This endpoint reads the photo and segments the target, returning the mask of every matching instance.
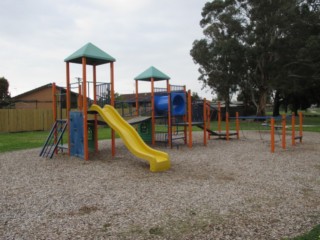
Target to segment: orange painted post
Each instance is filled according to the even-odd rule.
[[[211,129],[210,124],[211,126],[211,121],[210,116],[211,118],[210,111],[210,103],[208,103],[206,104],[207,114],[207,121],[208,123],[207,128],[210,129]],[[210,135],[208,132],[208,139],[210,139]]]
[[[303,134],[303,117],[302,112],[299,112],[299,130],[300,144],[302,142]]]
[[[169,83],[169,80],[167,80],[167,86],[168,102],[168,146],[172,147],[172,130],[171,113],[171,95],[170,93],[171,91]]]
[[[56,85],[53,81],[52,86],[52,95],[53,107],[52,111],[53,109],[53,120],[56,121],[57,119],[57,104],[56,89]]]
[[[204,136],[203,135],[204,146],[208,145],[207,144],[207,135],[206,137],[207,131],[207,126],[206,121],[207,119],[206,112],[207,114],[206,109],[206,98],[204,98],[203,103],[203,124],[204,124],[203,128],[203,132]]]
[[[284,113],[282,116],[282,148],[285,149],[286,149],[286,116]]]
[[[89,159],[88,139],[88,124],[87,111],[88,107],[87,104],[87,90],[86,71],[86,57],[82,57],[82,69],[83,87],[83,124],[84,130],[83,128],[84,146],[84,159],[87,160]]]
[[[98,152],[98,118],[96,113],[94,116],[94,142],[95,152]],[[93,96],[94,104],[97,104],[97,91],[96,87],[97,83],[96,78],[96,67],[97,66],[93,65]]]
[[[185,124],[184,129],[184,143],[187,144],[187,127]],[[183,121],[186,123],[188,118],[187,115],[187,111],[183,117]],[[187,95],[186,88],[185,84],[184,87],[184,94]]]
[[[241,138],[240,137],[240,133],[239,135],[240,129],[240,125],[239,116],[239,112],[236,112],[236,129],[237,139]]]
[[[84,159],[87,160],[89,159],[88,139],[88,126],[87,107],[87,90],[86,71],[86,57],[82,57],[82,76],[83,80],[82,91],[82,104],[83,122],[83,127],[84,127],[83,131],[84,145]]]
[[[296,114],[292,113],[292,122],[291,120],[292,124],[292,144],[294,147],[295,143],[295,115]]]
[[[189,136],[188,141],[188,147],[191,148],[192,148],[192,142],[193,144],[192,135],[192,105],[191,100],[192,102],[191,96],[191,92],[189,89],[188,94],[188,101],[187,99],[188,105],[188,132]]]
[[[70,69],[69,62],[66,62],[66,80],[67,84],[66,99],[67,103],[66,104],[66,111],[68,126],[68,154],[70,157],[70,150],[71,145],[70,138],[70,108],[71,104],[70,93]]]
[[[154,93],[154,78],[151,78],[151,104],[152,120],[152,145],[155,145],[155,110]]]
[[[111,90],[111,106],[115,107],[115,103],[114,80],[114,63],[112,62],[110,62],[110,74]],[[112,152],[112,156],[115,156],[116,152],[115,139],[115,132],[112,128],[111,133],[111,144]]]
[[[226,112],[226,140],[229,140],[229,114],[230,113]]]
[[[275,123],[274,118],[271,118],[271,152],[274,153],[275,149],[275,140],[274,136],[275,132],[274,123]]]
[[[218,131],[220,134],[221,130],[221,105],[219,101],[218,103]]]
[[[138,80],[134,80],[136,81],[135,85],[136,91],[135,97],[136,105],[136,116],[139,116],[139,106],[138,91]]]

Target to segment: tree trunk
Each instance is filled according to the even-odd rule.
[[[279,116],[280,114],[280,106],[281,104],[280,99],[280,95],[279,91],[276,91],[274,100],[273,111],[273,116],[276,117],[274,116]]]
[[[265,116],[266,114],[266,110],[267,94],[267,89],[263,88],[259,90],[259,97],[258,102],[257,111],[256,115],[259,116]]]

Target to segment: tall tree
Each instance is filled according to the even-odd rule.
[[[232,0],[225,1],[217,0],[205,4],[202,13],[202,19],[200,23],[205,37],[204,39],[194,41],[192,49],[190,53],[195,63],[199,65],[199,71],[200,75],[199,79],[203,84],[212,88],[226,103],[226,107],[229,107],[231,95],[236,92],[238,83],[243,74],[244,50],[241,42],[244,32],[244,28],[241,17],[242,1]]]
[[[9,91],[9,84],[8,80],[3,77],[1,77],[0,80],[0,108],[4,107],[5,106],[9,105],[10,96]]]

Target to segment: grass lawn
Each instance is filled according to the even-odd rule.
[[[49,131],[36,131],[34,132],[30,132],[8,133],[0,133],[0,153],[3,152],[35,148],[42,147],[44,144],[49,134]],[[106,139],[110,138],[111,132],[109,128],[103,127],[105,128],[99,128],[98,134],[98,138],[99,140]],[[67,142],[67,138],[65,134],[63,141],[63,142]]]
[[[315,226],[312,230],[307,233],[304,234],[290,239],[285,239],[288,240],[320,240],[320,225],[316,225],[318,226]]]

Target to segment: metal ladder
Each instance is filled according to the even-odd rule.
[[[67,126],[67,120],[57,120],[54,124],[40,153],[39,156],[47,158],[47,157],[52,158],[54,153],[58,147],[60,142],[61,142],[62,138]]]

